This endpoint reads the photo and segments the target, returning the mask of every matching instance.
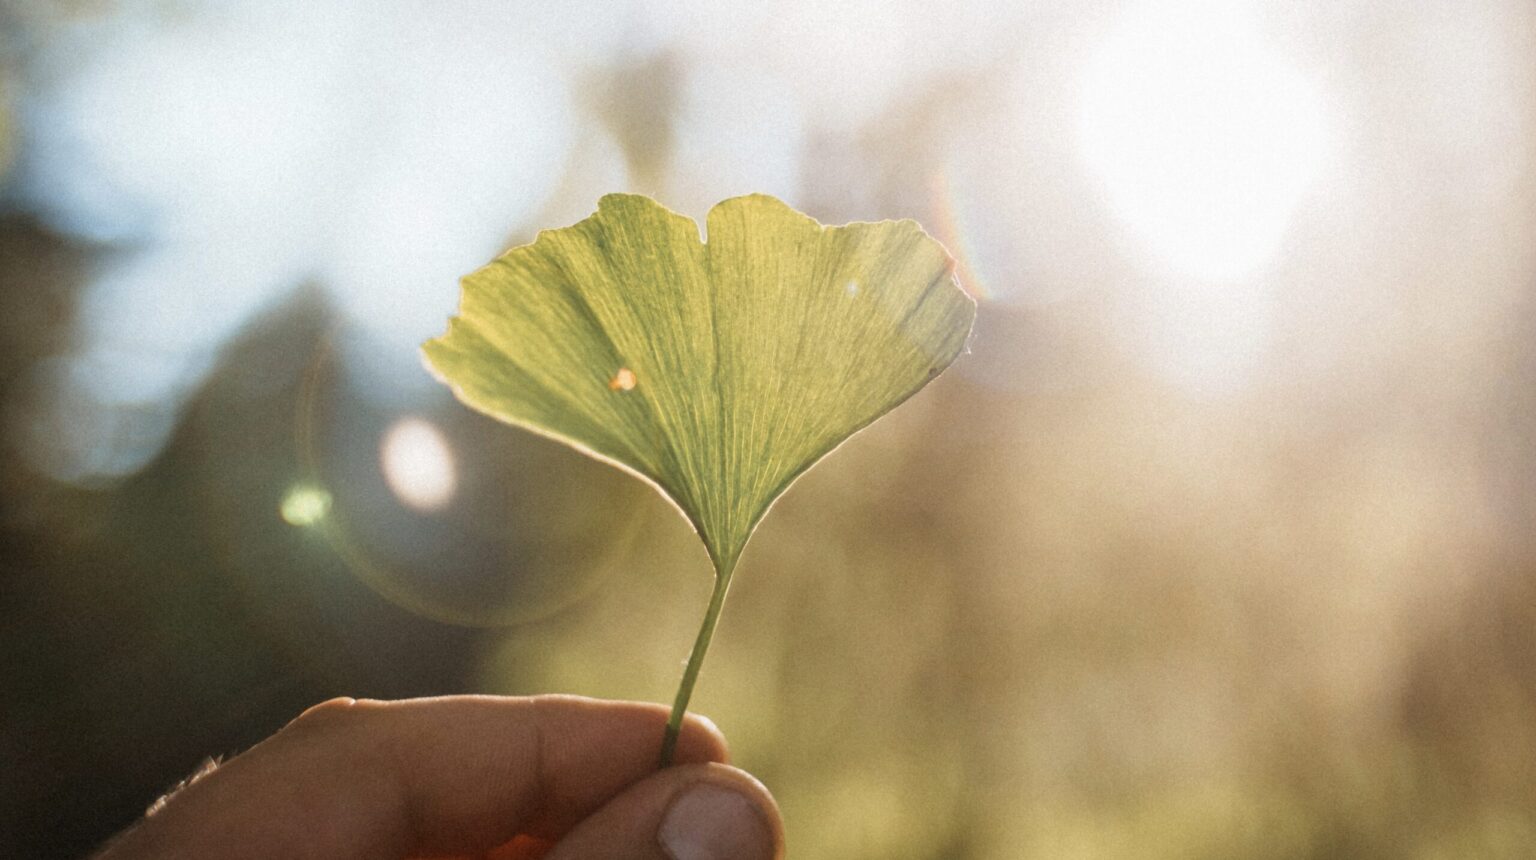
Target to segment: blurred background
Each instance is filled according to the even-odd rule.
[[[723,196],[768,191],[826,222],[913,216],[948,244],[981,311],[970,352],[927,391],[837,451],[778,503],[747,552],[695,700],[782,801],[795,858],[1507,858],[1536,856],[1536,14],[1528,0],[1130,2],[569,0],[557,3],[402,0],[0,0],[0,856],[80,857],[210,755],[236,753],[324,697],[549,692],[669,702],[711,588],[708,560],[684,521],[652,491],[615,470],[462,409],[421,368],[415,344],[441,331],[458,298],[456,279],[510,245],[586,216],[605,191],[642,191],[695,218]]]

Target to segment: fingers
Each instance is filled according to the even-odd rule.
[[[508,698],[467,696],[388,702],[338,700],[313,708],[276,735],[192,785],[107,852],[105,858],[220,856],[224,857],[369,858],[484,852],[523,833],[554,839],[630,785],[654,773],[667,714],[661,706],[563,697]],[[725,741],[708,721],[692,716],[685,722],[676,757],[680,763],[726,761]]]
[[[660,706],[565,697],[542,697],[518,700],[488,697],[459,697],[356,705],[373,711],[371,731],[359,730],[367,744],[383,742],[391,751],[397,781],[408,789],[406,803],[413,825],[414,852],[474,850],[498,844],[517,832],[553,839],[628,785],[655,771],[667,714]],[[685,735],[689,748],[682,762],[725,761],[728,757],[723,738],[706,720],[694,717]]]
[[[543,860],[775,860],[783,855],[783,829],[777,806],[765,788],[748,774],[718,763],[669,768],[633,785],[572,829]]]

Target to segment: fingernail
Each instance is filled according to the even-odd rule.
[[[772,837],[761,814],[753,803],[740,793],[709,783],[698,783],[686,790],[672,802],[660,827],[658,837],[661,845],[672,860],[772,860]]]

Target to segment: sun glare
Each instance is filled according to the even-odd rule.
[[[1317,171],[1326,146],[1325,115],[1313,85],[1279,53],[1237,3],[1147,3],[1132,9],[1090,58],[1082,94],[1080,142],[1087,160],[1101,178],[1113,210],[1160,258],[1183,274],[1214,282],[1252,274],[1274,257],[1296,207]]]
[[[385,433],[381,445],[381,467],[386,483],[400,501],[411,508],[426,511],[444,507],[452,497],[457,487],[456,464],[447,440],[436,426],[420,418],[408,417],[395,422]]]

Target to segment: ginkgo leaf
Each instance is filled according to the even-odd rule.
[[[761,516],[794,479],[841,442],[912,395],[952,362],[966,341],[975,305],[955,284],[949,254],[911,220],[824,227],[774,198],[756,195],[725,200],[708,213],[708,243],[701,242],[696,223],[643,196],[614,194],[603,197],[597,214],[569,228],[541,232],[534,243],[513,249],[463,280],[462,304],[447,334],[424,345],[427,362],[465,404],[499,419],[564,441],[643,476],[670,498],[697,529],[718,569],[731,568]]]
[[[602,197],[597,214],[568,228],[548,230],[463,279],[461,305],[446,334],[423,345],[429,367],[470,407],[515,425],[558,439],[631,471],[657,486],[695,526],[717,570],[716,592],[680,692],[674,723],[680,717],[736,561],[761,517],[796,478],[840,443],[914,394],[949,365],[966,344],[976,308],[957,285],[948,252],[911,220],[824,227],[771,196],[753,195],[725,200],[708,213],[706,242],[694,222],[643,196],[616,194]]]

